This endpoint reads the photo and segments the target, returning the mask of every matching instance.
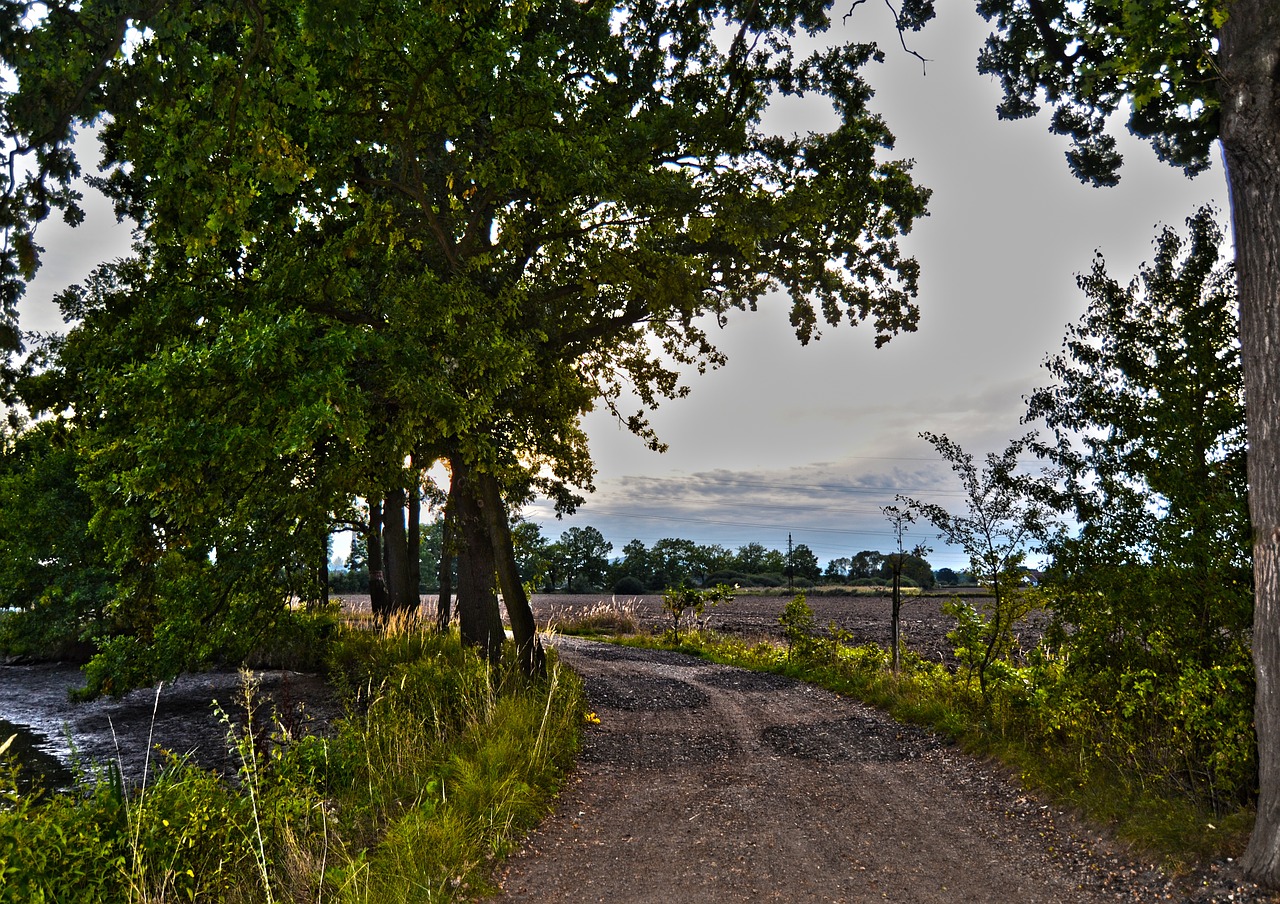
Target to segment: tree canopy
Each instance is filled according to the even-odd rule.
[[[1081,666],[1091,670],[1137,669],[1157,663],[1160,673],[1176,672],[1190,662],[1210,667],[1244,642],[1252,601],[1245,465],[1246,450],[1243,381],[1236,328],[1236,292],[1233,268],[1219,257],[1224,237],[1211,207],[1188,218],[1188,236],[1166,227],[1155,240],[1155,260],[1126,285],[1111,277],[1101,256],[1078,283],[1090,302],[1084,317],[1069,330],[1062,353],[1045,362],[1056,383],[1036,391],[1029,399],[1027,420],[1045,420],[1056,439],[1045,449],[1066,478],[1061,505],[1081,529],[1051,544],[1057,582],[1075,591],[1061,599],[1058,611],[1072,623]],[[1109,601],[1100,611],[1086,611],[1099,592]]]
[[[77,327],[53,352],[60,377],[27,396],[38,408],[74,408],[84,429],[89,485],[116,558],[149,566],[133,582],[137,613],[151,612],[157,562],[183,558],[182,575],[207,572],[213,550],[220,571],[241,576],[220,599],[243,599],[251,623],[263,577],[319,554],[320,538],[337,522],[383,532],[389,581],[418,556],[394,552],[426,466],[444,458],[453,473],[459,549],[470,555],[491,544],[508,599],[521,592],[502,529],[507,505],[541,491],[571,509],[593,474],[579,417],[603,404],[653,447],[662,445],[643,414],[618,407],[629,390],[647,407],[683,393],[678,368],[721,363],[706,328],[782,289],[798,339],[809,342],[824,324],[871,322],[879,344],[916,325],[916,262],[900,253],[897,240],[923,212],[928,193],[911,182],[908,163],[891,159],[892,135],[872,112],[862,69],[880,56],[874,45],[851,43],[803,55],[792,51],[793,35],[828,28],[824,3],[639,2],[620,8],[566,1],[392,9],[373,2],[231,2],[192,4],[52,4],[42,17],[8,3],[0,43],[17,83],[5,96],[3,120],[12,151],[34,148],[38,165],[8,196],[17,248],[51,206],[74,211],[72,127],[101,120],[106,176],[95,181],[139,227],[138,253],[62,299]],[[796,95],[826,97],[839,121],[831,130],[780,136],[760,126],[768,104]],[[199,595],[198,611],[168,611],[166,619],[196,625],[229,606]]]

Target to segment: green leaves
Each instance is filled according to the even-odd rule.
[[[1109,117],[1125,105],[1129,108],[1128,129],[1151,142],[1159,158],[1195,174],[1209,167],[1211,146],[1219,133],[1219,67],[1217,32],[1225,20],[1227,3],[1190,4],[1177,0],[1138,3],[1118,0],[1082,4],[1060,0],[979,0],[977,10],[996,27],[979,56],[979,71],[1000,77],[1005,96],[998,110],[1000,118],[1023,118],[1039,112],[1042,96],[1054,109],[1051,130],[1072,139],[1067,161],[1079,179],[1098,185],[1115,184],[1122,161],[1113,137],[1106,132]]]
[[[784,289],[801,342],[840,322],[872,322],[878,344],[916,325],[917,266],[897,246],[927,203],[906,162],[891,160],[892,134],[870,110],[864,72],[879,52],[858,42],[797,58],[791,38],[829,26],[825,3],[772,0],[742,8],[716,0],[638,0],[621,8],[564,0],[495,5],[468,0],[391,6],[371,0],[270,0],[256,4],[179,2],[125,9],[102,2],[55,8],[46,21],[11,16],[6,32],[18,86],[6,97],[13,122],[57,94],[53,124],[32,144],[50,157],[32,180],[14,224],[26,228],[70,177],[76,164],[63,144],[71,123],[101,119],[106,176],[96,182],[142,230],[137,259],[104,269],[64,304],[79,319],[38,393],[51,411],[71,407],[85,428],[83,472],[111,558],[132,568],[116,611],[121,632],[134,631],[143,645],[176,650],[215,623],[251,629],[271,619],[322,535],[336,524],[360,524],[356,499],[379,499],[440,457],[499,478],[510,500],[541,491],[571,510],[594,474],[580,418],[600,404],[655,448],[662,447],[644,415],[618,408],[633,393],[646,410],[689,391],[680,374],[723,364],[706,326]],[[833,130],[798,136],[768,135],[760,118],[773,97],[790,93],[826,98],[838,120]],[[34,245],[21,245],[10,260],[14,279],[34,268]],[[933,12],[926,2],[904,8],[904,27],[915,27]],[[81,25],[89,36],[59,43]]]
[[[1055,444],[1045,449],[1062,468],[1065,481],[1060,503],[1082,527],[1078,535],[1055,540],[1059,583],[1086,595],[1063,594],[1064,608],[1081,628],[1077,645],[1083,656],[1109,662],[1155,659],[1165,665],[1187,660],[1207,665],[1241,639],[1248,627],[1251,601],[1250,532],[1246,496],[1244,394],[1237,330],[1234,269],[1221,261],[1223,234],[1212,208],[1202,208],[1187,220],[1188,234],[1164,227],[1155,240],[1155,256],[1127,286],[1114,280],[1101,257],[1078,281],[1090,302],[1085,316],[1067,332],[1063,353],[1045,362],[1056,383],[1036,391],[1029,399],[1028,419],[1043,419],[1055,432]],[[1088,592],[1103,592],[1108,608],[1093,611]]]

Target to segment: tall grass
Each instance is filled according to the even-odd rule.
[[[493,669],[450,636],[440,636],[412,620],[401,620],[380,631],[346,628],[334,634],[327,659],[332,679],[346,699],[346,714],[326,736],[298,736],[257,708],[252,679],[243,683],[249,723],[228,726],[228,742],[241,763],[236,776],[221,776],[169,755],[147,786],[129,787],[115,768],[83,777],[74,795],[19,795],[12,768],[0,774],[0,792],[8,806],[0,811],[0,902],[82,901],[89,902],[406,902],[468,900],[486,890],[493,863],[545,814],[578,745],[584,703],[579,679],[553,662],[546,679],[530,682],[510,660]]]

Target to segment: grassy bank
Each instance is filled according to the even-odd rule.
[[[254,710],[252,680],[243,689],[254,721],[228,735],[241,766],[238,776],[222,777],[170,757],[145,788],[126,791],[110,772],[85,777],[75,794],[19,797],[12,773],[0,776],[0,790],[9,805],[0,812],[0,902],[404,902],[468,900],[484,892],[493,863],[545,814],[579,743],[583,714],[582,686],[574,674],[553,664],[546,679],[530,682],[510,663],[493,670],[451,636],[440,636],[408,622],[385,632],[346,628],[334,635],[326,658],[330,677],[344,695],[347,711],[328,737],[294,736],[268,713]]]

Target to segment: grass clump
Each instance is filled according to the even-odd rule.
[[[570,606],[558,606],[553,609],[549,622],[552,629],[559,634],[590,637],[596,636],[636,634],[641,630],[637,601],[633,599],[619,600],[616,596],[607,601],[601,600],[584,609]]]
[[[327,644],[330,675],[346,699],[346,713],[327,736],[293,734],[279,721],[255,708],[252,678],[244,683],[249,723],[228,726],[228,740],[240,765],[236,776],[223,776],[169,756],[144,787],[128,787],[114,769],[83,778],[74,794],[20,794],[12,768],[0,775],[0,901],[161,902],[377,902],[470,900],[486,890],[493,863],[545,814],[577,747],[584,718],[582,687],[576,676],[552,662],[547,679],[528,681],[511,658],[492,668],[451,635],[439,635],[410,620],[379,631],[337,627]]]

